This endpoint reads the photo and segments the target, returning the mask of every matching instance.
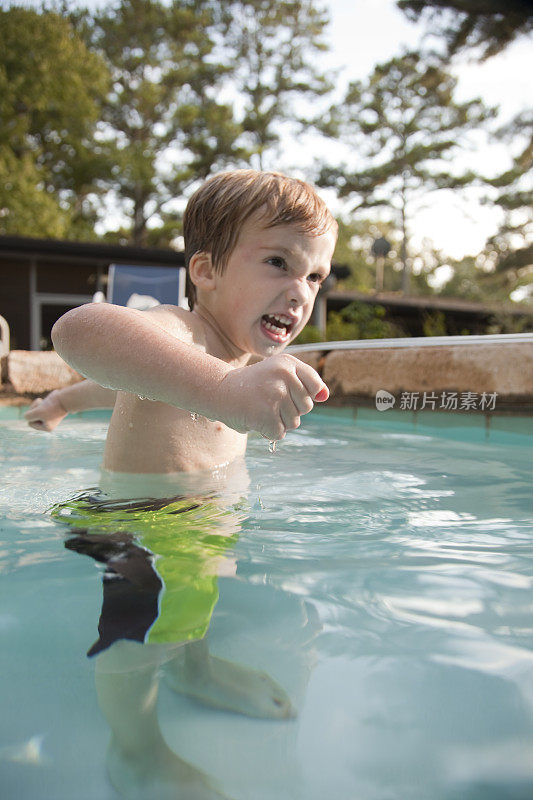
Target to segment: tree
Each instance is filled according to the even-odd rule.
[[[231,105],[219,102],[220,81],[226,70],[213,57],[212,16],[208,3],[200,0],[175,0],[167,4],[156,0],[122,0],[117,6],[90,13],[74,14],[72,18],[90,46],[105,58],[113,79],[112,90],[105,102],[102,115],[107,150],[114,163],[111,173],[103,185],[115,195],[117,208],[130,220],[132,241],[139,245],[146,242],[148,223],[151,219],[163,227],[174,212],[169,210],[168,203],[182,196],[186,187],[199,178],[204,178],[215,168],[244,160],[245,152],[236,143],[241,128],[234,122]]]
[[[486,183],[498,189],[499,195],[490,199],[491,203],[499,206],[504,211],[504,220],[495,234],[488,239],[484,253],[485,260],[491,263],[494,276],[492,289],[499,293],[504,292],[506,296],[522,287],[530,287],[533,282],[533,187],[531,178],[533,173],[533,111],[525,110],[499,130],[497,137],[511,144],[519,142],[520,150],[507,171],[493,179],[487,179]],[[531,34],[533,27],[533,3],[524,0],[409,0],[399,0],[398,5],[413,21],[425,16],[434,34],[445,38],[448,58],[462,51],[477,49],[481,61],[499,53],[520,37]]]
[[[289,121],[303,127],[308,123],[305,117],[295,109],[295,100],[304,97],[312,99],[325,94],[332,89],[331,83],[318,67],[317,57],[328,48],[323,37],[329,20],[326,12],[316,7],[313,0],[229,0],[223,4],[216,2],[214,7],[220,10],[219,23],[221,27],[224,54],[232,60],[231,82],[243,103],[242,126],[250,143],[250,150],[256,157],[259,168],[264,168],[266,152],[280,143],[280,126]]]
[[[498,135],[501,140],[511,143],[521,142],[520,147],[509,170],[487,182],[498,190],[497,196],[490,201],[498,206],[504,211],[504,220],[495,235],[489,238],[485,248],[485,254],[492,264],[495,277],[506,289],[508,294],[520,288],[533,288],[533,110],[527,110],[518,115],[499,131]]]
[[[397,233],[391,224],[386,222],[377,222],[373,220],[359,217],[352,219],[342,216],[337,218],[339,229],[338,239],[333,261],[349,268],[351,274],[338,280],[337,288],[342,291],[348,291],[353,290],[362,292],[371,293],[376,290],[376,260],[372,254],[372,246],[375,240],[382,237],[386,238],[392,248],[385,260],[383,289],[387,291],[399,289],[399,282],[397,270],[398,254],[395,248]]]
[[[101,59],[88,51],[67,20],[51,12],[38,13],[17,6],[0,12],[0,233],[8,234],[70,237],[85,230],[85,224],[92,212],[91,195],[94,191],[96,179],[103,171],[102,158],[94,139],[100,103],[107,89],[108,73]]]
[[[364,166],[355,171],[348,166],[323,166],[318,179],[319,185],[335,187],[340,197],[358,197],[354,212],[382,205],[392,210],[402,231],[401,258],[403,269],[402,289],[407,293],[410,283],[410,262],[408,258],[408,221],[416,201],[430,192],[446,188],[463,188],[478,178],[473,172],[454,172],[450,163],[467,131],[477,127],[494,114],[478,98],[461,104],[454,101],[455,78],[446,72],[438,59],[413,52],[407,52],[400,56],[378,65],[365,82],[356,81],[350,84],[344,101],[331,109],[322,129],[329,136],[341,139],[351,145]]]
[[[518,37],[529,34],[533,29],[533,7],[530,0],[398,0],[397,5],[413,22],[425,17],[432,34],[443,37],[446,43],[449,57],[464,49],[481,49],[481,59],[484,60],[499,53]]]

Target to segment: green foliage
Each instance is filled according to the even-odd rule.
[[[91,196],[95,180],[103,173],[104,165],[93,137],[99,115],[100,104],[108,86],[108,72],[97,54],[90,53],[67,20],[51,12],[38,13],[17,6],[6,10],[0,10],[0,134],[0,232],[23,235],[65,236],[91,216]]]
[[[361,218],[348,221],[339,217],[339,237],[334,256],[334,263],[349,267],[351,274],[338,282],[337,289],[341,291],[358,291],[366,293],[376,292],[376,282],[377,260],[372,254],[372,245],[376,239],[383,237],[390,243],[391,249],[383,262],[383,292],[395,292],[400,290],[402,282],[401,241],[399,231],[389,222]],[[414,258],[408,260],[412,271],[411,280],[411,293],[415,295],[432,295],[435,291],[429,282],[435,270],[442,264],[442,254],[434,249],[429,242],[425,241]]]
[[[483,285],[480,280],[483,276],[483,272],[477,267],[475,257],[468,256],[458,261],[451,261],[449,265],[453,271],[451,276],[440,288],[438,292],[439,296],[458,297],[475,302],[486,302],[488,299],[483,289]]]
[[[63,238],[67,234],[70,222],[70,215],[59,206],[57,197],[45,190],[42,170],[36,165],[30,154],[22,154],[19,158],[7,147],[0,147],[0,235],[8,235]]]
[[[397,5],[412,21],[417,21],[422,17],[426,19],[428,31],[435,35],[443,38],[446,43],[448,56],[452,56],[462,50],[480,49],[482,60],[498,54],[517,38],[533,31],[533,7],[529,0],[398,0]]]
[[[338,217],[339,233],[333,261],[350,269],[350,276],[338,281],[337,290],[346,291],[352,290],[371,293],[375,285],[375,268],[370,254],[373,237],[371,232],[377,230],[368,220],[348,220]]]
[[[446,319],[445,314],[440,311],[436,311],[432,312],[428,312],[424,315],[422,325],[423,335],[427,337],[438,336],[444,336],[447,334]]]
[[[380,305],[373,305],[357,301],[351,303],[338,312],[330,311],[327,320],[325,337],[317,326],[307,325],[295,340],[293,344],[303,344],[327,341],[338,341],[403,337],[405,333],[400,326],[389,322],[385,319],[386,309]]]
[[[511,145],[521,141],[522,147],[508,171],[485,182],[499,189],[498,196],[487,201],[500,207],[505,213],[505,219],[499,229],[487,242],[483,256],[493,264],[495,275],[492,284],[498,294],[507,300],[512,292],[521,287],[533,287],[533,247],[530,242],[533,231],[533,119],[531,110],[525,110],[498,132],[497,137]],[[475,51],[481,62],[499,53],[520,37],[530,35],[533,30],[533,4],[524,0],[398,0],[397,5],[413,21],[425,19],[428,33],[444,41],[448,58],[465,51]],[[475,288],[469,286],[470,294],[476,294]]]
[[[121,0],[94,12],[72,12],[70,17],[90,47],[106,60],[114,82],[103,108],[102,146],[113,165],[101,187],[113,193],[119,211],[131,221],[130,239],[140,245],[149,242],[152,229],[166,231],[176,214],[176,203],[194,183],[216,169],[246,165],[255,153],[262,164],[265,151],[280,142],[279,125],[297,117],[290,102],[296,96],[321,94],[329,87],[312,60],[315,53],[325,47],[321,39],[326,20],[324,13],[316,10],[312,1],[234,0],[222,4],[216,0]],[[242,110],[239,121],[231,103],[220,98],[233,97]]]
[[[487,182],[498,190],[498,195],[491,201],[502,209],[505,215],[504,220],[495,234],[487,241],[485,255],[493,262],[495,273],[503,278],[509,291],[526,286],[533,287],[533,113],[530,108],[518,115],[497,133],[499,139],[510,144],[520,143],[520,149],[514,159],[511,168],[502,174]]]
[[[487,329],[487,334],[501,334],[518,333],[533,332],[533,312],[528,315],[518,316],[505,311],[501,311],[493,316]]]
[[[153,0],[123,0],[93,13],[72,14],[72,19],[90,47],[104,58],[112,75],[113,85],[102,108],[103,145],[113,166],[103,185],[106,190],[114,192],[119,209],[131,220],[130,239],[140,245],[148,240],[148,221],[152,218],[163,227],[175,212],[168,204],[182,194],[193,181],[207,176],[214,168],[238,161],[245,154],[235,143],[241,129],[234,121],[231,106],[219,101],[221,81],[226,69],[213,59],[213,21],[208,2],[197,0],[183,0],[164,3]]]
[[[319,69],[317,57],[328,48],[323,37],[329,19],[325,11],[317,8],[312,0],[228,0],[222,4],[217,0],[213,6],[219,13],[226,61],[232,64],[231,83],[237,90],[244,104],[242,124],[251,153],[256,155],[259,168],[264,168],[265,153],[280,144],[282,123],[294,123],[300,128],[308,123],[297,111],[294,101],[302,96],[312,98],[326,94],[332,87],[330,80]]]
[[[293,344],[306,344],[310,343],[321,342],[325,340],[325,338],[320,329],[316,326],[309,324],[308,323],[294,341]]]
[[[358,302],[352,302],[339,312],[329,312],[326,327],[326,341],[392,338],[405,335],[400,327],[389,322],[385,319],[386,311],[384,307],[379,305],[374,305]]]
[[[466,256],[459,261],[449,260],[448,264],[452,269],[452,276],[438,288],[438,295],[445,297],[456,297],[474,302],[491,305],[498,303],[509,303],[510,294],[521,286],[525,287],[533,283],[533,274],[527,266],[522,269],[523,274],[517,278],[516,271],[509,268],[501,269],[495,267],[496,261],[495,253],[481,254],[476,257]],[[524,262],[528,264],[533,260],[533,247],[530,247],[529,257],[524,256]],[[510,258],[517,258],[518,253],[511,253]]]
[[[453,99],[457,80],[447,73],[438,58],[414,52],[406,52],[401,56],[377,65],[367,80],[350,83],[344,102],[332,107],[322,126],[323,133],[352,145],[362,167],[354,171],[348,165],[322,167],[318,181],[321,185],[335,188],[340,197],[356,197],[355,211],[382,206],[391,209],[403,234],[400,255],[404,272],[403,290],[409,289],[408,235],[407,228],[413,202],[423,194],[446,188],[459,189],[475,181],[477,176],[470,172],[459,174],[452,169],[449,159],[459,146],[465,133],[493,116],[494,111],[485,107],[479,98],[460,104]]]

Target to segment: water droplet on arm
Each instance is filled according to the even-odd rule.
[[[197,421],[199,418],[199,414],[196,412],[190,412],[190,416],[192,421]]]

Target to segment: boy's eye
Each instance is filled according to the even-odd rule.
[[[286,262],[284,258],[275,256],[277,257],[272,257],[268,259],[268,263],[278,268],[283,269],[287,267]]]
[[[308,280],[313,283],[316,283],[321,284],[325,278],[322,274],[318,273],[313,273],[308,276]]]

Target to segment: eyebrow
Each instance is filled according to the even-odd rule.
[[[294,255],[294,251],[289,248],[287,248],[283,246],[279,246],[274,244],[274,245],[261,246],[260,249],[263,250],[277,250],[286,254],[286,255],[290,255],[292,256]]]

